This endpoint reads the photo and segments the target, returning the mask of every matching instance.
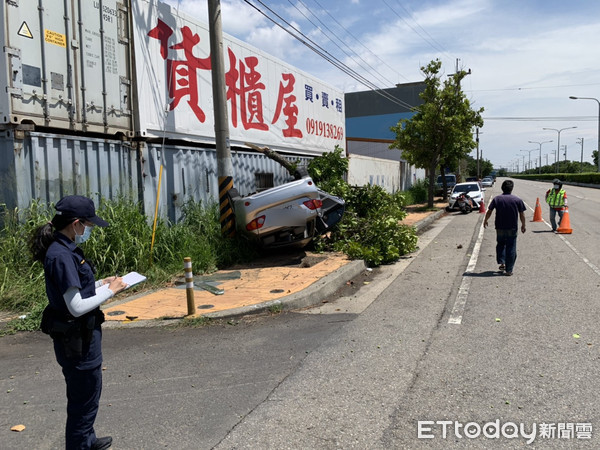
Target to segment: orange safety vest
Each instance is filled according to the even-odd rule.
[[[546,197],[546,201],[550,207],[558,209],[560,208],[564,208],[565,204],[565,199],[566,193],[564,190],[556,191],[555,189],[551,189]]]

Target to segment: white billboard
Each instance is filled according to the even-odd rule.
[[[275,58],[226,34],[223,39],[226,91],[227,95],[229,130],[232,146],[249,142],[261,146],[265,145],[273,149],[313,155],[333,150],[336,144],[343,146],[345,133],[344,97],[342,92]],[[133,2],[134,38],[139,109],[136,130],[141,136],[166,137],[212,143],[215,141],[209,31],[208,26],[156,0],[139,0]]]

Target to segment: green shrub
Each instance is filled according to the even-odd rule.
[[[340,223],[329,234],[316,238],[314,244],[317,250],[334,250],[343,252],[353,259],[363,259],[368,266],[375,266],[391,263],[398,260],[401,256],[416,249],[417,237],[414,228],[402,225],[399,222],[406,217],[407,194],[400,192],[391,195],[379,186],[350,187],[343,179],[347,166],[347,160],[341,157],[341,149],[337,146],[335,151],[314,159],[308,166],[309,174],[322,189],[341,197],[346,201],[346,210]]]
[[[428,189],[429,183],[427,179],[423,179],[418,181],[410,187],[408,191],[412,197],[412,201],[406,204],[414,204],[423,203],[427,202],[428,198]]]

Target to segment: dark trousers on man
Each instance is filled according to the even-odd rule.
[[[510,230],[496,229],[497,239],[496,252],[497,264],[504,264],[506,272],[512,272],[513,270],[517,255],[516,245],[517,241],[518,230]]]

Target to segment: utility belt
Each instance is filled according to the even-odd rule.
[[[43,311],[41,325],[41,331],[51,336],[56,341],[62,344],[67,358],[79,358],[83,355],[84,349],[88,348],[92,338],[93,330],[104,322],[104,313],[98,308],[95,309],[79,317],[75,317],[68,313],[64,313],[60,312],[48,305]]]

